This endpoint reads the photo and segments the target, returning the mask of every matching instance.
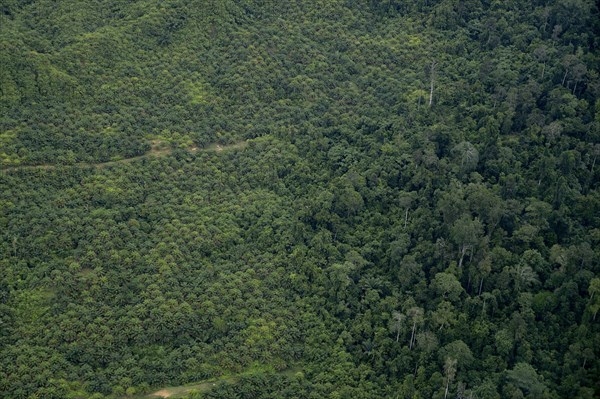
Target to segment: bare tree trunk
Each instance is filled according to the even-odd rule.
[[[561,85],[565,86],[564,85],[565,81],[568,74],[568,70],[566,70],[562,80]]]
[[[399,342],[399,338],[400,330],[398,329],[396,337],[396,342]]]
[[[468,248],[467,246],[463,246],[461,252],[461,256],[460,256],[458,268],[461,269],[463,263],[464,257]]]
[[[435,74],[436,61],[432,61],[430,69],[430,90],[429,103],[429,107],[432,107],[434,86]]]
[[[544,77],[546,63],[545,61],[543,64],[542,74],[541,75],[541,81]]]
[[[483,277],[480,280],[479,290],[478,292],[478,296],[480,296],[482,291],[483,281],[484,280]]]
[[[446,399],[448,394],[449,388],[449,379],[447,376],[447,379],[445,391],[444,399]]]
[[[411,335],[411,339],[409,345],[409,349],[412,350],[413,345],[414,341],[416,326],[416,322],[414,322]]]
[[[482,307],[482,315],[485,315],[485,309],[486,301],[484,297]]]
[[[446,376],[446,385],[444,399],[446,399],[449,391],[449,386],[450,382],[454,379],[456,371],[456,363],[457,363],[456,359],[447,358],[445,362],[444,369]],[[460,387],[459,389],[459,394],[460,392]]]
[[[409,208],[406,208],[405,215],[404,227],[406,230],[408,216]]]

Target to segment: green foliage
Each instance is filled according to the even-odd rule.
[[[590,0],[536,2],[436,1],[323,1],[275,2],[215,0],[137,1],[10,1],[0,7],[0,398],[115,398],[144,396],[164,387],[210,380],[217,384],[187,395],[214,398],[295,398],[592,397],[599,394],[600,224],[600,76],[598,7]]]

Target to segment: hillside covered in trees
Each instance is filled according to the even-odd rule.
[[[600,398],[600,13],[593,0],[503,1],[475,0],[316,0],[312,1],[206,0],[3,0],[0,4],[0,399],[143,397],[163,387],[219,380],[211,389],[184,393],[187,398],[324,398],[347,399],[392,398]]]

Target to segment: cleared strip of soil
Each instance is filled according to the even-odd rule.
[[[5,171],[24,170],[28,169],[33,170],[39,169],[44,170],[53,169],[60,166],[68,167],[71,166],[86,166],[99,168],[103,168],[118,164],[130,163],[144,158],[155,157],[162,157],[170,155],[174,150],[171,148],[163,148],[163,142],[156,140],[152,142],[151,149],[143,155],[112,161],[96,163],[88,163],[82,162],[69,165],[44,164],[36,165],[32,165],[14,166],[3,168],[0,167],[0,171]],[[241,141],[230,144],[219,144],[215,143],[203,148],[199,148],[194,146],[187,149],[188,151],[193,153],[200,152],[217,152],[217,153],[229,150],[238,150],[246,148],[248,145],[248,141]]]
[[[152,393],[140,396],[135,396],[136,399],[150,399],[167,398],[176,399],[186,395],[193,391],[198,392],[206,392],[208,391],[221,382],[234,383],[239,380],[239,376],[243,374],[219,378],[193,384],[162,388]],[[284,375],[291,376],[303,370],[299,367],[293,367],[277,373]]]

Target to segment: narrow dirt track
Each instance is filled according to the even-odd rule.
[[[86,166],[90,167],[103,168],[119,164],[129,163],[146,158],[167,156],[173,153],[173,148],[163,148],[163,142],[156,140],[152,142],[152,148],[143,155],[112,161],[93,163],[81,162],[68,165],[45,164],[35,165],[12,166],[4,168],[0,167],[0,172],[23,170],[47,170],[61,167]],[[219,153],[227,150],[242,149],[248,146],[248,141],[242,141],[230,144],[221,144],[215,143],[203,148],[199,148],[195,146],[187,148],[190,153],[204,152],[215,152]]]
[[[186,385],[161,388],[155,392],[135,397],[140,399],[179,398],[183,397],[192,392],[208,392],[218,384],[223,382],[236,383],[240,380],[240,376],[244,375],[244,373],[232,376]],[[278,374],[292,376],[296,373],[302,371],[302,367],[295,366],[288,369],[278,372]]]

